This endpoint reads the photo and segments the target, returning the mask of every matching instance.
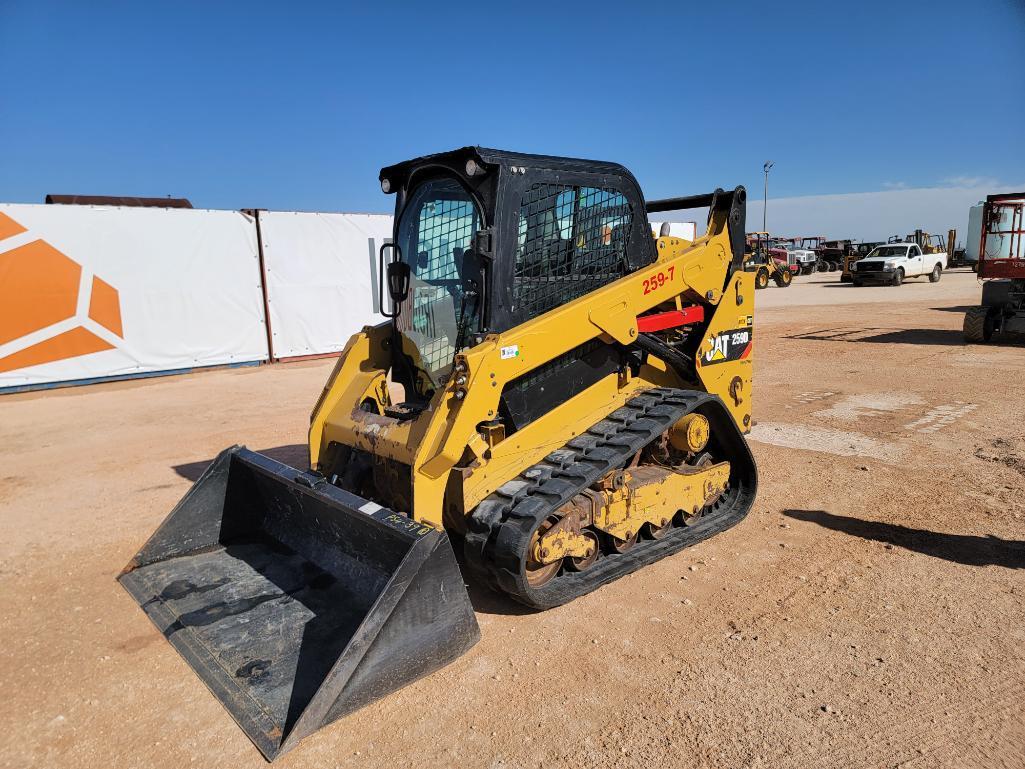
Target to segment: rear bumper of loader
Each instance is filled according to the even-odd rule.
[[[447,535],[259,454],[235,446],[221,453],[121,574],[118,579],[270,761],[315,730],[451,662],[477,643],[479,630]]]

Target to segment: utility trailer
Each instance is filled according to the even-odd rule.
[[[1022,240],[1025,235],[1025,192],[989,195],[983,205],[982,222],[979,245],[978,276],[983,281],[981,305],[969,309],[964,317],[963,330],[965,340],[974,343],[987,343],[997,334],[1025,334],[1025,247]]]

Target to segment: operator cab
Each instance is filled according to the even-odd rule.
[[[428,156],[382,169],[380,179],[383,192],[396,195],[394,241],[381,249],[382,282],[388,285],[388,297],[381,296],[382,310],[392,318],[392,378],[406,387],[406,400],[425,402],[451,375],[456,352],[479,343],[487,334],[501,332],[543,314],[655,261],[656,253],[639,186],[630,172],[618,164],[506,152],[468,146],[456,151]]]

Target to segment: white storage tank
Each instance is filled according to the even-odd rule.
[[[696,238],[696,222],[691,221],[683,222],[668,222],[660,220],[653,220],[649,219],[649,224],[652,226],[655,236],[658,237],[664,225],[668,225],[668,235],[669,235],[693,242]]]
[[[970,209],[969,217],[968,240],[966,244],[966,262],[977,262],[979,258],[979,249],[981,244],[983,206],[981,202]],[[1001,258],[1007,258],[1012,255],[1010,250],[1018,243],[1017,236],[1010,234],[1003,234],[987,233],[985,247],[985,257],[990,259]],[[1009,207],[996,208],[999,218],[997,222],[991,223],[990,229],[1009,231],[1014,225],[1013,219],[1014,215],[1013,208]],[[1001,201],[1005,202],[1019,202],[1017,201]]]
[[[977,262],[979,258],[979,248],[981,240],[982,220],[984,206],[983,202],[980,202],[970,208],[969,215],[969,220],[965,246],[966,250],[965,257],[966,262],[971,263]]]

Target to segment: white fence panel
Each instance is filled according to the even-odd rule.
[[[378,248],[392,236],[392,217],[387,215],[283,212],[261,211],[260,218],[268,307],[270,319],[273,357],[277,359],[340,352],[351,336],[365,326],[385,320],[379,313],[376,279]]]
[[[693,221],[676,222],[663,219],[648,219],[656,238],[660,235],[663,224],[669,224],[669,235],[690,241],[696,240],[697,234],[697,224]]]
[[[0,389],[179,370],[205,366],[266,361],[268,353],[256,232],[252,218],[232,211],[96,206],[0,204]]]

